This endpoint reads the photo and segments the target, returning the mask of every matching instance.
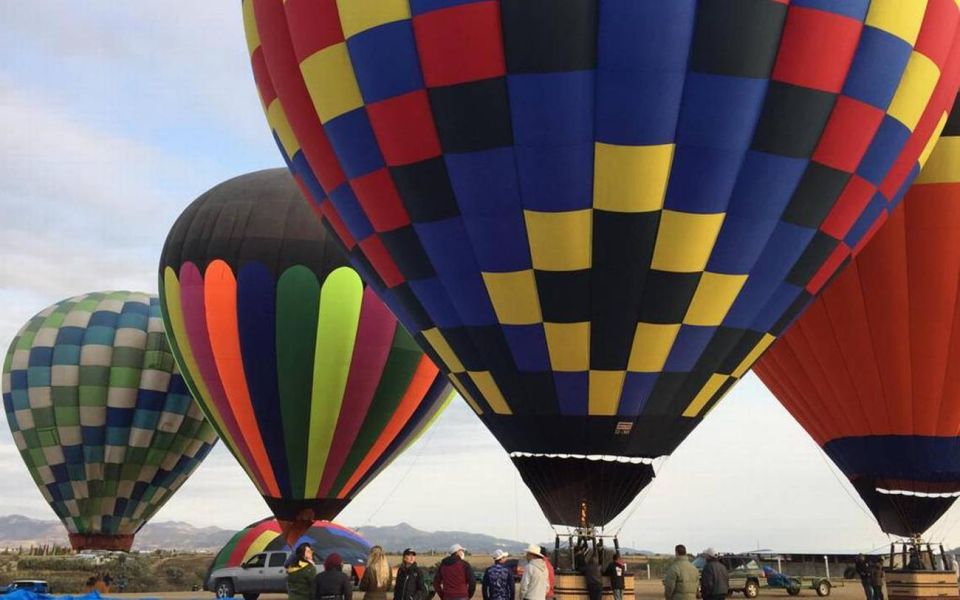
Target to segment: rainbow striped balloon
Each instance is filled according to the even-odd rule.
[[[276,516],[292,525],[287,534],[295,537],[317,519],[331,519],[432,422],[450,398],[450,388],[442,374],[351,267],[337,245],[303,201],[292,177],[283,168],[241,176],[217,186],[191,204],[173,226],[163,251],[160,269],[161,303],[173,350],[195,396]]]
[[[239,566],[261,552],[285,550],[289,552],[298,545],[305,542],[311,544],[318,562],[322,563],[324,558],[334,552],[340,555],[344,564],[363,565],[372,545],[357,532],[331,521],[315,521],[294,544],[288,544],[281,534],[282,526],[276,519],[266,518],[249,525],[234,535],[217,554],[211,566],[211,571],[221,568]]]

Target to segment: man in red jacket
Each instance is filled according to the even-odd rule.
[[[474,594],[476,587],[476,578],[472,568],[464,559],[465,549],[459,544],[454,544],[451,548],[451,554],[442,560],[438,567],[433,580],[433,586],[440,600],[470,600]]]
[[[554,596],[555,570],[548,553],[546,547],[541,546],[541,552],[547,570],[548,580],[548,584],[545,599],[550,600],[555,597]]]

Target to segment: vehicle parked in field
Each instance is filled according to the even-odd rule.
[[[260,552],[237,567],[224,567],[211,572],[205,584],[205,589],[214,592],[218,598],[228,598],[241,593],[245,600],[256,600],[261,593],[286,593],[286,572],[285,565],[289,555],[286,551]]]
[[[729,576],[729,593],[742,593],[745,598],[752,599],[758,596],[761,587],[777,589],[784,589],[790,596],[797,596],[804,587],[814,590],[821,597],[828,596],[832,588],[830,581],[824,577],[797,577],[785,575],[770,567],[762,565],[758,556],[747,554],[729,554],[718,557],[727,569]],[[692,563],[701,571],[706,562],[705,557],[699,556]]]
[[[39,594],[50,594],[50,588],[47,582],[43,580],[15,580],[9,584],[6,588],[0,590],[0,594],[5,594],[21,590]]]
[[[816,592],[818,596],[823,597],[827,596],[831,593],[832,586],[829,580],[824,577],[798,577],[785,575],[768,566],[764,566],[763,569],[766,579],[767,587],[785,589],[789,595],[794,596],[798,595],[803,587],[808,587]]]
[[[747,598],[756,598],[759,593],[761,582],[765,581],[763,569],[754,557],[746,555],[722,555],[718,558],[727,569],[729,576],[729,593],[741,593]],[[694,566],[701,572],[706,562],[706,557],[698,556],[693,561]]]

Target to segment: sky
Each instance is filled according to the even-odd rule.
[[[39,310],[66,297],[90,291],[128,289],[155,293],[158,256],[170,225],[191,200],[219,182],[246,172],[283,165],[262,114],[249,67],[238,0],[170,0],[163,2],[0,0],[0,307],[0,347],[6,348],[22,324]],[[808,552],[874,549],[889,542],[844,477],[752,373],[719,404],[661,468],[658,477],[610,527],[627,546],[666,552],[676,543],[734,551],[762,548]],[[457,398],[438,423],[355,499],[336,520],[349,526],[409,524],[420,529],[480,532],[526,541],[550,540],[552,531],[502,449],[463,401]],[[155,515],[155,521],[173,520],[236,529],[269,514],[266,506],[224,445],[219,444],[178,493]],[[23,466],[7,427],[0,428],[0,513],[54,518]],[[960,509],[953,508],[930,530],[929,539],[960,545]]]

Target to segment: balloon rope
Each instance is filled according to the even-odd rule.
[[[941,543],[945,542],[947,537],[953,530],[960,521],[960,510],[957,510],[957,504],[951,509],[953,513],[952,519],[949,524],[945,523],[940,529],[943,535],[938,538],[931,535],[931,539],[938,539]]]
[[[849,489],[850,482],[842,480],[837,474],[835,465],[830,461],[823,450],[818,445],[818,453],[821,459],[827,467],[828,471],[832,474],[840,486],[872,524],[879,525],[879,521],[869,511],[865,506],[864,501],[858,496],[854,496]]]
[[[368,517],[362,526],[368,526],[370,522],[391,499],[399,487],[409,475],[413,467],[416,465],[436,430],[436,427],[430,427],[417,452],[404,474],[396,483],[381,503]]]
[[[640,493],[635,501],[634,501],[631,509],[616,529],[614,535],[618,537],[623,528],[643,503],[648,495],[653,481],[651,481]],[[655,473],[655,477],[661,476],[670,460],[671,455],[666,455],[660,465],[659,470]]]

